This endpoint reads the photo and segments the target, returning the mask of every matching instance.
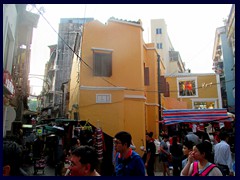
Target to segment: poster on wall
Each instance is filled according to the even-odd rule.
[[[180,80],[182,81],[178,81],[179,92],[179,96],[181,97],[196,96],[197,96],[196,89],[196,81],[194,80]]]

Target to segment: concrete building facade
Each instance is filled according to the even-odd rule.
[[[175,50],[174,49],[167,31],[167,24],[166,24],[164,19],[152,19],[151,22],[151,42],[154,43],[158,53],[160,55],[163,60],[166,71],[166,74],[172,74],[185,72],[185,65],[182,60],[179,52]]]
[[[233,56],[233,66],[231,70],[233,71],[234,78],[235,80],[235,4],[233,4],[228,18],[227,25],[227,35],[228,43],[229,43],[232,50]],[[235,100],[235,85],[233,89],[233,95]]]
[[[67,92],[61,88],[69,82],[72,65],[72,61],[74,53],[78,53],[78,50],[80,45],[82,33],[82,25],[85,23],[93,20],[93,18],[61,18],[59,25],[59,33],[58,31],[59,36],[58,41],[56,45],[49,46],[50,50],[50,58],[46,65],[45,74],[45,78],[42,93],[43,100],[41,108],[45,109],[48,108],[51,113],[51,117],[66,117],[66,102]],[[78,44],[78,47],[75,45]]]
[[[22,124],[23,116],[28,109],[28,99],[30,91],[29,80],[30,62],[30,58],[33,28],[36,28],[38,23],[39,15],[28,11],[26,11],[26,4],[3,4],[3,137],[8,133],[17,133],[16,124]]]
[[[232,49],[228,41],[227,37],[226,26],[224,26],[216,29],[215,39],[213,51],[213,69],[216,74],[219,74],[220,78],[221,90],[223,107],[228,109],[229,112],[231,112],[235,113],[235,101],[233,91],[235,87],[235,75],[233,70],[234,64],[234,58]]]

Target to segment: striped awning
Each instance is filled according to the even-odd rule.
[[[171,125],[179,123],[191,123],[195,122],[201,123],[218,121],[216,122],[229,122],[233,121],[233,118],[229,117],[227,111],[227,109],[180,109],[178,110],[163,110],[163,119],[162,123],[166,125]]]

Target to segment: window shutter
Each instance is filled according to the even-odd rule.
[[[170,89],[169,84],[170,83],[166,82],[166,90],[164,94],[165,97],[170,97]]]
[[[160,76],[160,82],[159,87],[160,93],[165,93],[166,91],[166,78],[164,76]]]
[[[93,61],[94,65],[93,64],[94,69],[93,72],[94,76],[101,76],[110,77],[112,74],[112,53],[94,53],[94,63]]]
[[[149,67],[144,67],[144,84],[145,86],[149,86],[150,85],[149,78]]]

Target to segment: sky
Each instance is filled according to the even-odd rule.
[[[167,25],[168,35],[175,50],[179,52],[183,62],[185,62],[185,67],[191,69],[191,73],[213,73],[212,68],[212,58],[214,41],[216,28],[224,26],[223,20],[228,18],[232,4],[42,4],[36,7],[43,6],[45,10],[44,19],[41,15],[36,29],[34,29],[31,50],[32,50],[31,55],[30,74],[34,74],[29,78],[32,89],[32,94],[39,95],[42,89],[42,85],[43,83],[41,79],[44,76],[37,76],[40,78],[32,78],[38,75],[43,75],[46,62],[49,60],[50,56],[49,45],[57,44],[58,36],[57,34],[60,18],[93,18],[105,24],[110,17],[133,21],[137,21],[141,18],[143,29],[143,36],[145,43],[151,43],[150,25],[151,19],[164,19]]]

